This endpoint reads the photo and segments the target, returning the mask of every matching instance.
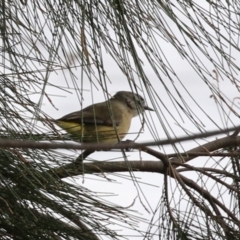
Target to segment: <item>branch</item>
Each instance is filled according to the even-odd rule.
[[[203,212],[209,216],[218,223],[220,224],[224,231],[226,236],[231,237],[233,236],[231,229],[231,227],[225,222],[223,217],[216,205],[217,205],[233,220],[236,225],[240,226],[240,222],[237,217],[219,201],[211,195],[208,191],[201,187],[193,181],[178,173],[174,168],[170,167],[169,176],[170,176],[176,179],[196,206],[198,206]],[[186,186],[188,186],[192,189],[193,189],[197,192],[208,201],[214,211],[216,215],[215,217],[213,213],[212,213],[210,209],[205,206],[199,201],[195,198]]]
[[[183,184],[193,189],[204,198],[209,202],[213,209],[216,214],[216,218],[213,214],[208,214],[220,224],[224,230],[226,235],[230,235],[231,229],[223,219],[223,217],[218,208],[219,207],[230,217],[238,227],[240,223],[236,216],[223,204],[206,190],[190,179],[181,175],[177,172],[174,169],[181,165],[181,162],[186,162],[196,157],[197,156],[188,156],[197,152],[199,153],[210,154],[211,151],[215,151],[221,148],[225,148],[231,146],[238,145],[240,142],[240,137],[236,137],[234,134],[230,136],[225,137],[213,141],[192,149],[183,154],[186,156],[174,157],[168,161],[167,155],[161,153],[146,147],[137,147],[142,150],[156,157],[162,161],[144,161],[144,165],[142,161],[129,161],[126,163],[125,161],[115,162],[99,162],[82,164],[72,163],[67,165],[62,168],[52,169],[57,176],[61,178],[78,175],[84,173],[118,172],[124,172],[129,171],[129,166],[132,171],[151,172],[166,174],[166,167],[169,167],[170,171],[169,170],[167,174],[171,177],[176,179],[181,185],[183,187]],[[196,205],[202,210],[206,209],[200,203]],[[187,192],[189,192],[186,187],[183,188]],[[197,202],[196,200],[192,201],[196,204]],[[196,198],[191,197],[192,200]],[[171,162],[174,165],[170,165]]]
[[[210,151],[211,152],[224,148],[226,148],[232,146],[238,146],[240,143],[240,138],[239,136],[237,137],[230,135],[231,136],[224,137],[199,146],[190,150],[183,154],[189,156],[181,156],[181,154],[179,154],[179,156],[171,158],[171,161],[172,163],[177,162],[187,162],[193,159],[198,156],[191,156],[193,155],[197,152],[201,154],[202,153],[206,154],[211,155]]]
[[[83,172],[88,173],[114,172],[125,172],[129,170],[130,165],[133,171],[152,172],[164,174],[164,167],[169,164],[166,162],[168,156],[149,148],[145,147],[141,150],[158,158],[163,161],[144,161],[144,165],[141,161],[129,161],[126,163],[125,161],[115,162],[98,162],[81,164],[80,165],[78,161],[61,167],[49,170],[50,172],[54,172],[59,178],[63,178],[71,176],[81,175]],[[235,146],[240,144],[240,137],[227,136],[213,141],[192,149],[182,154],[184,155],[179,154],[179,157],[175,157],[170,159],[171,163],[178,167],[178,163],[187,162],[191,160],[196,157],[195,153],[202,153],[208,155],[212,154],[209,152],[215,151],[219,149],[224,148],[231,146]],[[141,149],[140,144],[134,144],[138,146],[137,149]]]
[[[18,140],[0,139],[0,148],[20,148],[27,149],[25,148],[38,149],[67,149],[90,150],[108,150],[112,148],[115,149],[119,149],[136,148],[148,146],[155,146],[172,144],[190,140],[207,137],[225,133],[229,133],[231,131],[238,131],[240,126],[222,130],[217,130],[205,133],[197,134],[190,136],[186,136],[178,138],[159,141],[140,143],[130,142],[120,143],[114,146],[110,144],[100,143],[92,144],[94,143],[88,144],[69,143],[43,142],[30,141],[26,140],[24,141],[22,140]],[[235,133],[229,137],[235,138]]]

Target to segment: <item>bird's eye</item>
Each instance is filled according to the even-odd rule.
[[[140,102],[144,102],[144,98],[140,95],[136,95],[136,100]]]
[[[139,100],[141,103],[145,103],[145,99],[144,98],[140,96]]]

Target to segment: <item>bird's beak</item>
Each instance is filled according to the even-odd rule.
[[[146,105],[144,106],[144,110],[154,111],[154,110]]]

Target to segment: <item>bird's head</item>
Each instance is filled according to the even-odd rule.
[[[127,106],[129,111],[133,116],[133,117],[138,115],[144,112],[145,110],[154,111],[153,109],[147,106],[145,101],[144,98],[140,95],[132,92],[124,91],[119,91],[112,97],[115,99],[120,101]]]

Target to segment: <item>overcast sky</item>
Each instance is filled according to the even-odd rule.
[[[163,178],[160,174],[142,173],[134,173],[139,185],[133,183],[128,173],[121,173],[118,178],[115,173],[106,176],[113,181],[109,181],[103,176],[84,175],[84,184],[81,176],[75,179],[76,183],[95,191],[115,194],[106,198],[106,199],[127,208],[134,202],[132,209],[139,212],[139,216],[150,220],[154,212],[158,207],[162,191]],[[221,117],[221,111],[217,105],[208,87],[187,61],[180,57],[178,52],[170,44],[159,37],[159,42],[166,57],[186,90],[185,91],[176,77],[173,85],[166,75],[162,74],[161,78],[170,90],[173,90],[173,95],[178,99],[177,93],[173,89],[174,84],[184,99],[197,116],[196,120],[201,127],[207,131],[213,130],[226,127],[226,119]],[[199,130],[179,108],[180,116],[177,112],[168,94],[144,57],[139,49],[139,55],[144,63],[144,70],[148,77],[153,88],[161,99],[163,104],[156,100],[160,104],[155,111],[158,111],[163,122],[161,123],[158,118],[156,112],[146,112],[147,121],[151,126],[155,126],[155,134],[161,139],[167,139],[167,134],[163,127],[166,127],[172,137],[177,136],[182,136],[185,134],[182,128],[191,133],[199,133]],[[88,80],[86,75],[81,78],[81,69],[76,69],[75,74],[80,77],[76,81],[80,89],[83,80],[83,100],[81,103],[74,89],[70,89],[66,92],[47,87],[46,92],[51,98],[57,110],[51,105],[47,98],[44,98],[42,109],[46,113],[53,118],[58,118],[73,111],[81,110],[81,105],[85,107],[93,103],[105,101],[104,95],[98,83],[96,83],[97,88]],[[106,52],[103,56],[106,70],[110,80],[107,86],[109,94],[113,95],[118,91],[123,90],[130,91],[130,89],[128,81],[116,64]],[[227,78],[216,81],[209,77],[209,81],[220,88],[221,92],[232,101],[239,96],[234,85]],[[123,155],[119,152],[96,152],[89,157],[97,161],[114,159],[121,160]],[[154,160],[153,156],[135,151],[126,153],[129,160]],[[59,71],[58,75],[51,73],[51,81],[52,83],[67,87],[63,74]],[[144,130],[136,142],[153,141],[154,137],[146,125]],[[181,148],[178,144],[178,151],[188,150],[208,140],[198,140],[183,143]],[[141,127],[140,119],[137,117],[133,120],[129,133],[137,133]],[[213,65],[199,53],[199,57],[211,73],[214,69]],[[178,30],[172,22],[168,21],[173,30],[179,38],[179,41],[184,44],[184,40]],[[165,146],[163,147],[155,148],[167,153],[174,153],[172,146]],[[238,125],[238,118],[232,114],[230,116],[232,123],[228,120],[228,128],[234,124]],[[235,63],[239,66],[239,52],[233,49],[230,54],[235,57]],[[143,232],[147,230],[148,224],[142,223],[140,227]],[[130,134],[124,139],[134,139],[137,134]],[[147,98],[148,106],[153,106],[145,90]],[[197,176],[188,173],[187,176],[194,180]],[[169,187],[171,193],[174,188],[174,180]],[[129,230],[124,230],[124,234],[134,234]],[[205,164],[202,162],[194,161],[195,165]],[[132,236],[127,239],[140,239],[142,238]],[[73,88],[73,83],[69,79],[68,84]],[[188,92],[192,95],[196,103],[189,97]],[[75,153],[69,153],[78,156],[79,150]],[[179,194],[175,193],[174,197],[178,199]],[[141,201],[137,198],[135,202],[134,199],[140,195]],[[210,55],[213,51],[208,46]],[[239,99],[234,102],[239,106]],[[185,207],[184,200],[180,207]],[[122,230],[121,227],[115,226],[116,229]],[[68,76],[67,70],[64,76]],[[170,112],[175,118],[171,117]],[[120,230],[119,234],[123,234]],[[204,113],[201,108],[206,112]],[[158,215],[154,218],[157,219]]]

